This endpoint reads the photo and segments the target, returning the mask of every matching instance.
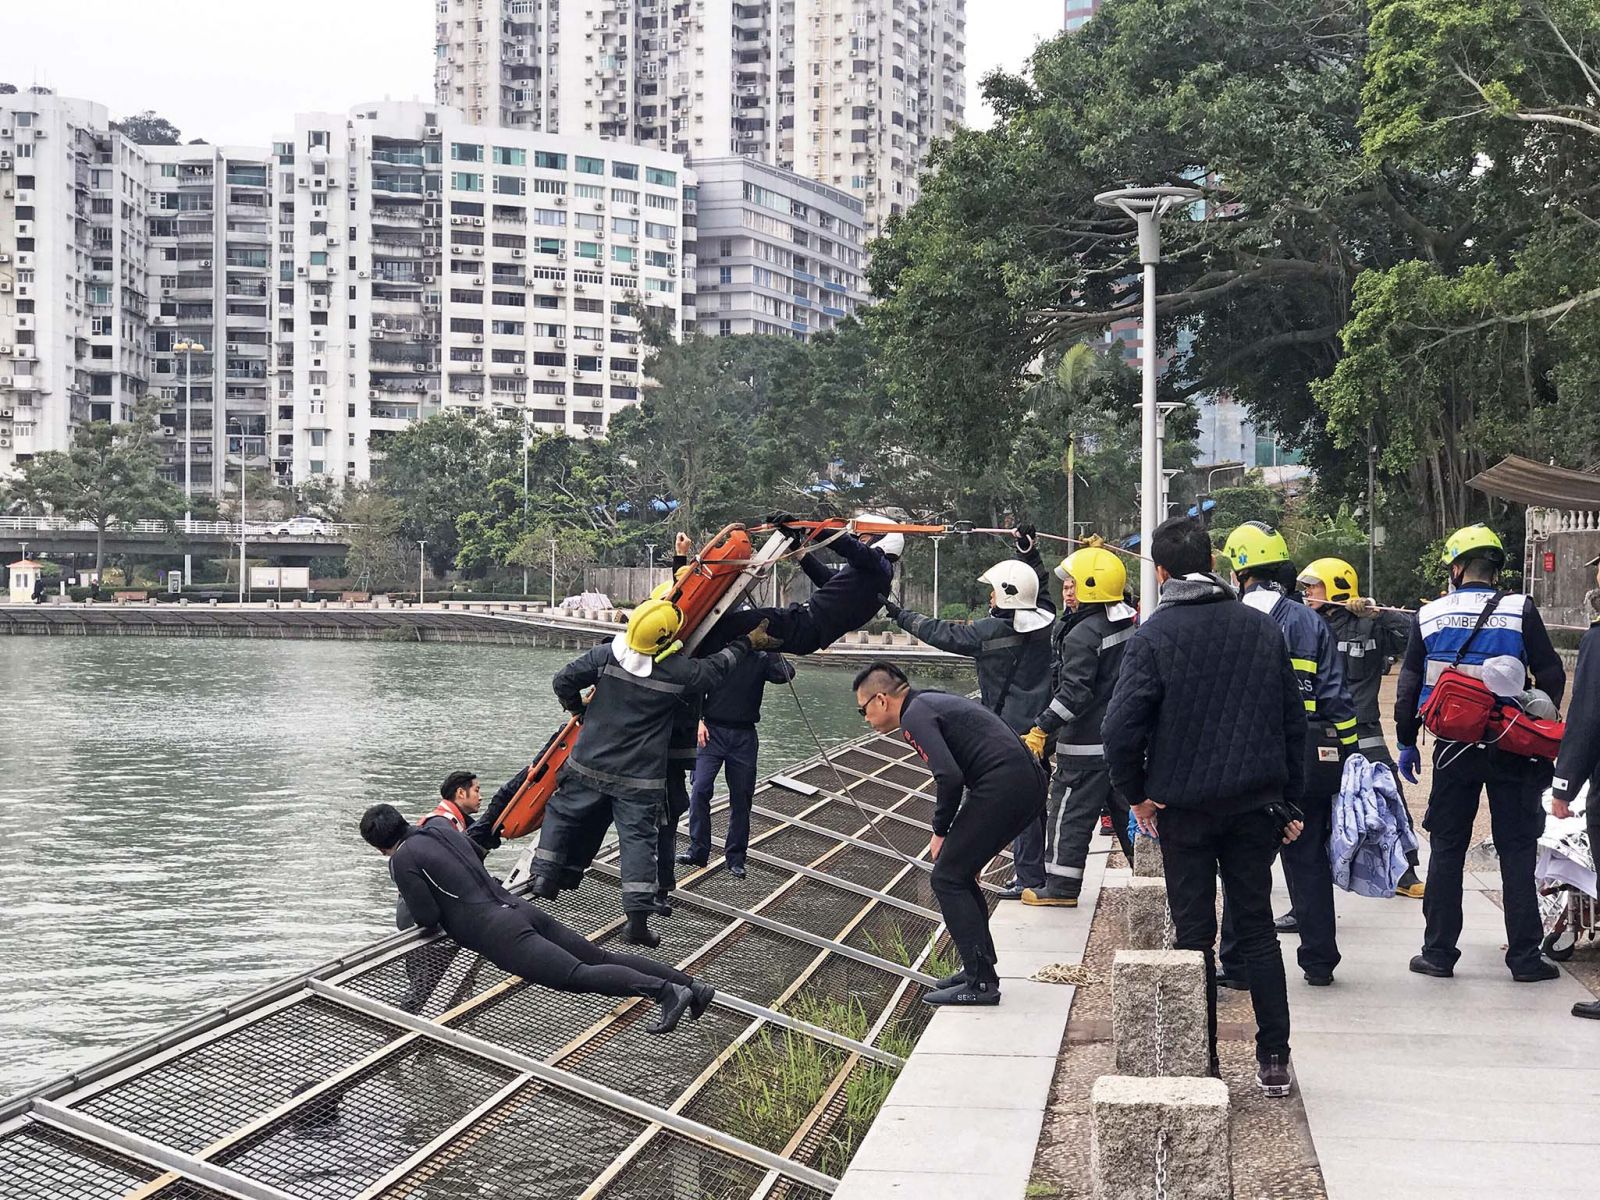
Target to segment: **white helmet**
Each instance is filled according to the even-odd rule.
[[[1037,606],[1039,580],[1034,569],[1020,560],[1008,559],[995,564],[979,577],[979,581],[987,584],[995,591],[995,608],[1016,612],[1013,623],[1018,632],[1027,633],[1051,624],[1054,617]]]
[[[896,532],[881,534],[874,534],[870,531],[864,531],[857,536],[867,539],[889,558],[898,559],[904,554],[905,540],[903,533]],[[857,514],[853,520],[859,522],[881,523],[887,525],[896,523],[890,518],[881,514],[863,512]]]

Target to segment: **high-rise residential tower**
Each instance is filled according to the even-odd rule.
[[[462,110],[472,123],[541,129],[573,136],[597,136],[655,146],[693,159],[747,156],[849,192],[863,203],[869,234],[917,197],[917,175],[932,144],[962,120],[965,106],[965,0],[437,0],[436,101]]]

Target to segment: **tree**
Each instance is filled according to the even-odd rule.
[[[143,400],[136,408],[133,420],[125,423],[92,422],[77,428],[71,450],[42,452],[23,465],[12,491],[30,507],[73,520],[91,522],[96,530],[96,571],[104,570],[104,537],[108,527],[146,519],[173,521],[183,513],[183,492],[158,476],[159,457],[153,437],[156,426],[155,404]]]
[[[112,122],[111,128],[138,145],[180,145],[181,131],[171,122],[150,109],[130,116],[119,122]]]
[[[583,567],[595,561],[599,540],[595,531],[544,519],[520,536],[507,557],[506,564],[535,572],[545,570],[554,571],[553,590],[571,586],[579,577]]]
[[[401,536],[402,515],[399,502],[372,485],[352,484],[345,487],[340,499],[339,512],[342,519],[350,524],[345,570],[361,587],[371,590],[404,585],[409,576],[410,546]]]
[[[18,88],[13,84],[6,82],[0,82],[0,95],[9,95],[18,93]]]

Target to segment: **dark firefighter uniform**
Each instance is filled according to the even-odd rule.
[[[1576,799],[1579,791],[1587,784],[1586,826],[1591,851],[1600,846],[1600,615],[1595,615],[1579,646],[1571,702],[1567,713],[1566,732],[1554,770],[1551,788],[1554,800],[1570,803]],[[1600,1001],[1583,1001],[1573,1005],[1573,1015],[1590,1019],[1600,1019]],[[1589,603],[1593,607],[1600,594],[1591,591]],[[1598,559],[1585,564],[1592,568],[1600,564]]]
[[[945,839],[929,881],[963,965],[967,983],[982,984],[997,997],[996,951],[989,930],[989,913],[978,877],[991,861],[1028,823],[1037,821],[1045,802],[1045,777],[1042,765],[1005,722],[985,707],[966,698],[940,692],[911,690],[904,701],[900,718],[902,735],[928,766],[937,785],[932,831]]]
[[[1031,727],[1040,708],[1048,703],[1051,683],[1051,636],[1055,607],[1039,587],[1043,569],[1036,543],[1031,537],[1018,545],[1019,557],[991,567],[979,580],[990,583],[997,602],[987,616],[968,622],[949,622],[888,603],[887,611],[897,624],[920,640],[940,650],[974,659],[981,703],[1005,722],[1019,737]],[[1042,821],[1023,830],[1012,849],[1015,880],[1007,890],[1011,898],[1020,898],[1024,891],[1045,886],[1045,832]]]
[[[1481,794],[1487,790],[1492,834],[1500,865],[1507,944],[1505,959],[1514,976],[1544,977],[1547,966],[1540,955],[1543,932],[1534,877],[1537,839],[1543,828],[1542,792],[1552,778],[1552,764],[1546,760],[1511,755],[1493,747],[1438,740],[1435,747],[1430,797],[1423,824],[1430,835],[1430,870],[1423,906],[1426,926],[1419,974],[1449,974],[1460,955],[1457,945],[1462,926],[1462,886],[1464,863]],[[1476,674],[1488,658],[1507,655],[1520,659],[1534,676],[1535,685],[1559,705],[1565,688],[1565,671],[1532,600],[1524,594],[1502,594],[1486,583],[1464,583],[1456,590],[1423,606],[1412,620],[1409,641],[1397,685],[1395,720],[1403,760],[1415,748],[1422,726],[1419,713],[1440,674],[1451,666],[1465,645],[1458,670]],[[1490,599],[1495,601],[1494,611],[1477,635],[1472,632]]]
[[[1055,740],[1055,769],[1051,780],[1047,822],[1046,899],[1076,900],[1080,892],[1090,843],[1101,812],[1110,811],[1115,834],[1131,864],[1132,852],[1126,803],[1114,794],[1104,756],[1101,727],[1135,623],[1133,609],[1121,603],[1087,602],[1060,618],[1053,632],[1053,688],[1048,704],[1037,713],[1034,725]]]
[[[657,859],[662,812],[667,796],[668,757],[674,722],[686,698],[714,688],[749,650],[748,642],[740,639],[705,660],[674,654],[654,662],[648,676],[632,675],[618,660],[618,642],[597,646],[556,673],[551,686],[564,709],[582,716],[582,729],[548,805],[533,865],[537,894],[552,894],[559,886],[575,886],[574,875],[586,868],[597,846],[591,834],[599,814],[609,813],[617,826],[623,909],[631,914],[654,912],[658,880]],[[592,685],[595,693],[586,708],[581,693]]]

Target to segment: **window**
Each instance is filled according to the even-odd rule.
[[[618,234],[629,235],[638,235],[640,228],[640,222],[634,218],[613,218],[613,231]]]
[[[567,194],[568,186],[566,181],[541,177],[534,180],[534,191],[539,194],[562,195]]]
[[[676,197],[657,195],[659,194],[646,194],[645,200],[646,206],[667,211],[674,212],[678,211],[678,201]]]
[[[483,162],[483,146],[474,144],[452,143],[451,148],[451,160],[461,162]]]
[[[612,161],[612,177],[619,179],[637,181],[639,177],[639,168],[637,164],[618,161]]]
[[[563,227],[567,224],[565,210],[557,209],[534,209],[534,223],[538,225]]]
[[[574,308],[576,312],[600,314],[604,312],[604,303],[598,299],[578,297],[574,301]]]
[[[526,165],[526,150],[519,148],[494,146],[493,151],[493,161],[495,165],[522,167]]]
[[[605,187],[598,185],[579,183],[574,185],[573,192],[576,199],[603,200],[605,196]]]
[[[532,238],[532,248],[535,253],[552,255],[561,253],[565,248],[564,239],[549,237]]]
[[[534,165],[540,169],[567,170],[567,154],[544,151],[536,151]]]
[[[574,217],[574,224],[577,228],[589,230],[604,230],[604,218],[601,214],[589,213],[577,213]]]
[[[719,276],[718,283],[724,285],[731,284],[733,280],[732,268],[728,266],[719,267]]]
[[[673,171],[647,167],[645,171],[645,183],[669,187],[676,187],[677,177]]]
[[[567,365],[567,354],[557,352],[535,351],[533,355],[534,364],[540,366],[552,366],[563,367]]]
[[[575,253],[578,257],[592,259],[598,261],[601,256],[601,248],[598,243],[580,241],[575,243]]]
[[[604,369],[602,357],[593,355],[577,355],[574,359],[574,365],[578,371],[593,371],[597,372]]]
[[[494,192],[503,195],[526,195],[526,180],[520,176],[512,176],[496,175],[494,179]]]
[[[314,251],[309,254],[309,261],[311,266],[327,266],[329,257],[328,253],[323,251]]]
[[[639,195],[637,191],[622,189],[613,189],[611,196],[613,203],[635,205],[639,204]]]
[[[453,172],[451,176],[451,184],[454,189],[462,191],[474,191],[479,192],[483,191],[483,175],[475,173]]]
[[[610,398],[631,401],[636,400],[638,395],[636,388],[632,386],[612,384],[610,390]]]
[[[632,246],[617,246],[613,245],[611,255],[612,261],[619,263],[634,263],[637,258],[637,252]]]
[[[557,310],[563,307],[563,301],[561,297],[546,295],[534,295],[534,307],[542,309]]]
[[[604,332],[600,327],[580,326],[573,326],[573,335],[576,339],[596,342],[604,340]]]
[[[492,332],[498,334],[520,336],[524,333],[524,323],[519,321],[495,320],[492,323]]]
[[[604,173],[604,159],[577,155],[575,159],[575,170],[579,173],[600,175]]]
[[[494,291],[491,296],[492,304],[503,306],[525,307],[525,295],[521,292],[514,292]]]
[[[657,223],[645,222],[645,232],[647,236],[658,239],[670,239],[676,237],[675,227]],[[731,239],[724,239],[724,244],[730,247],[725,253],[731,254]]]

